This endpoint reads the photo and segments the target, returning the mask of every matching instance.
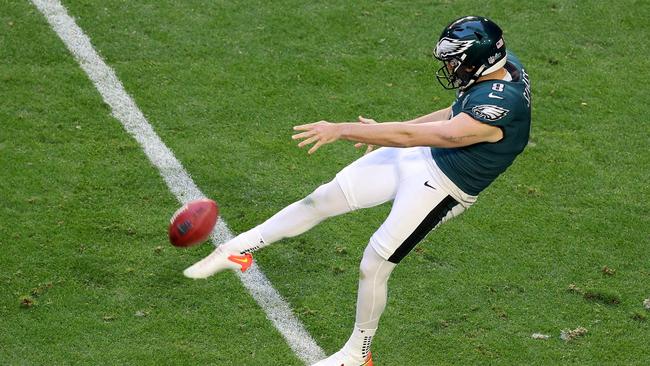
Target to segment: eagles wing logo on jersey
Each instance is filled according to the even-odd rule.
[[[447,57],[457,55],[462,53],[468,49],[476,40],[461,40],[444,37],[438,42],[435,51],[435,56],[440,59],[446,59]]]
[[[501,119],[510,111],[506,109],[498,106],[492,105],[479,105],[472,108],[472,113],[476,116],[483,119],[491,121],[495,121]]]

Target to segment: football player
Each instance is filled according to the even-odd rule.
[[[478,195],[512,164],[528,143],[531,120],[531,99],[529,78],[521,63],[512,53],[508,52],[499,26],[485,17],[467,16],[456,20],[444,28],[433,52],[434,57],[443,63],[436,76],[445,89],[457,89],[456,98],[451,106],[408,121],[377,123],[373,120],[360,117],[358,122],[333,123],[324,121],[293,127],[300,147],[311,145],[309,153],[313,153],[323,145],[342,139],[380,148],[365,155],[340,171],[332,181],[321,186],[305,198],[288,206],[263,223],[220,246],[210,255],[184,271],[188,278],[205,278],[224,269],[246,270],[252,261],[251,252],[284,238],[300,235],[328,217],[393,201],[390,214],[370,239],[361,260],[355,324],[351,335],[340,351],[315,365],[322,366],[372,366],[370,347],[387,300],[387,281],[393,269],[428,233],[442,223],[460,214],[475,202]]]

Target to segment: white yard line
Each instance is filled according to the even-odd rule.
[[[112,110],[112,115],[121,122],[126,130],[140,145],[151,162],[159,171],[170,190],[181,204],[204,196],[180,163],[155,132],[113,71],[96,52],[91,43],[89,38],[69,15],[59,0],[31,0],[43,15],[73,55]],[[306,364],[311,364],[324,357],[324,353],[293,313],[288,305],[257,266],[253,267],[239,277],[252,296],[265,312],[268,318],[283,336],[295,354]],[[219,221],[212,237],[214,245],[224,242],[233,236],[223,219]]]

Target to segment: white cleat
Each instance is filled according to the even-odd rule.
[[[370,352],[365,360],[361,359],[357,359],[350,356],[342,350],[319,362],[311,366],[373,366],[372,356]]]
[[[230,253],[224,250],[222,246],[219,246],[208,256],[183,271],[184,276],[195,279],[204,279],[216,273],[227,269],[234,270],[241,270],[241,272],[245,272],[253,263],[253,256],[249,253],[242,254],[236,253]]]

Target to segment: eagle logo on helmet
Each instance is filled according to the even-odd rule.
[[[497,106],[493,105],[477,105],[472,108],[472,113],[477,117],[490,121],[495,121],[500,119],[504,117],[510,110]]]
[[[471,47],[475,40],[461,40],[444,37],[436,44],[435,52],[435,56],[440,59],[445,59],[451,56],[461,54]]]

